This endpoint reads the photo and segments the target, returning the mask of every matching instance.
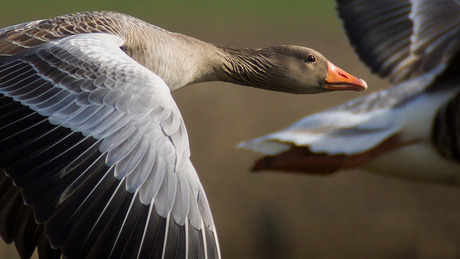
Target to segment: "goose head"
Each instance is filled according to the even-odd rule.
[[[269,90],[298,94],[310,94],[341,90],[350,90],[361,91],[367,89],[367,85],[365,81],[350,74],[341,69],[328,60],[320,52],[305,47],[285,45],[258,49],[226,49],[227,58],[228,62],[224,63],[224,70],[226,77],[222,80]]]

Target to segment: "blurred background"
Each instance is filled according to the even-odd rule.
[[[224,83],[207,83],[191,86],[173,93],[186,123],[190,139],[192,159],[206,191],[214,217],[224,258],[460,258],[460,189],[438,185],[414,183],[374,175],[361,171],[348,171],[329,176],[304,176],[282,173],[252,173],[248,170],[259,154],[235,148],[236,143],[284,128],[302,117],[363,94],[356,92],[331,93],[318,95],[295,95],[270,92]],[[205,0],[201,1],[128,1],[112,0],[52,1],[0,0],[0,27],[27,21],[86,10],[114,10],[130,14],[171,31],[179,32],[208,42],[236,47],[263,47],[274,45],[290,44],[308,46],[321,52],[334,63],[352,74],[365,79],[369,86],[368,93],[388,86],[386,82],[371,74],[355,55],[348,43],[336,13],[334,0],[284,1]],[[18,258],[13,246],[0,243],[0,258]]]

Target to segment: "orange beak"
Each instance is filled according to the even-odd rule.
[[[329,90],[337,91],[338,90],[348,90],[361,91],[367,89],[367,83],[363,80],[351,75],[335,65],[328,61],[328,72],[324,87]]]

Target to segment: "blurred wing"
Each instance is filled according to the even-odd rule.
[[[369,101],[364,98],[347,103],[350,109],[331,109],[305,117],[289,127],[283,130],[240,144],[240,147],[248,148],[269,155],[277,155],[290,149],[294,146],[307,147],[312,153],[324,153],[330,155],[340,154],[349,155],[360,153],[373,147],[398,131],[399,125],[395,124],[391,115],[391,109],[382,107],[366,112],[359,112],[353,108],[359,108],[367,102],[371,103],[374,100],[385,97],[381,91],[372,95],[368,96]]]
[[[254,170],[265,170],[263,169],[329,173],[341,169],[357,167],[386,151],[417,141],[418,136],[410,134],[401,138],[407,127],[415,127],[424,132],[423,127],[428,133],[431,129],[431,121],[440,105],[448,99],[453,91],[435,95],[428,94],[422,91],[416,91],[419,85],[424,82],[432,79],[433,74],[427,74],[402,83],[395,87],[373,93],[370,95],[352,100],[342,105],[305,117],[286,129],[241,144],[239,146],[261,152],[270,156],[257,161]]]
[[[216,232],[206,196],[190,159],[189,143],[183,120],[167,86],[162,79],[126,55],[120,48],[124,41],[115,35],[103,33],[76,35],[39,44],[12,55],[0,57],[0,166],[13,181],[3,176],[0,187],[2,214],[0,221],[0,232],[5,241],[14,241],[21,253],[31,253],[38,243],[41,254],[53,254],[51,247],[60,249],[64,256],[138,257],[142,258],[155,257],[214,258],[220,256]],[[32,208],[35,219],[40,225],[35,224],[29,208],[22,205],[18,189],[27,205]]]
[[[424,92],[419,88],[420,84],[433,81],[433,74],[427,74],[402,83],[397,86],[375,92],[369,95],[354,99],[343,104],[306,117],[298,121],[286,129],[240,144],[240,147],[252,149],[270,155],[275,155],[287,150],[293,145],[307,147],[314,153],[326,153],[330,155],[338,154],[353,155],[371,149],[400,130],[402,125],[395,121],[397,109]]]
[[[338,9],[351,42],[362,59],[373,71],[398,85],[355,99],[344,104],[304,118],[288,128],[238,145],[269,155],[256,162],[254,170],[281,170],[317,173],[331,173],[341,169],[358,167],[384,152],[428,138],[424,134],[432,130],[432,120],[436,117],[432,135],[433,142],[444,156],[457,159],[460,148],[457,140],[459,135],[458,125],[459,97],[452,98],[459,89],[458,81],[460,58],[458,53],[460,38],[460,7],[458,1],[450,0],[338,0]],[[438,112],[440,106],[444,107]]]
[[[358,166],[386,150],[401,144],[393,141],[388,145],[381,145],[400,131],[403,125],[395,117],[395,110],[387,108],[379,108],[368,112],[360,113],[353,110],[333,109],[306,117],[285,129],[238,145],[245,148],[260,152],[267,156],[256,162],[252,170],[275,170],[317,173],[331,173],[341,169],[350,168]],[[371,100],[382,96],[376,94],[369,96]],[[347,103],[351,107],[357,108],[352,105],[359,103]],[[366,100],[359,100],[366,103]]]
[[[460,5],[458,1],[448,0],[433,1],[429,0],[338,0],[338,10],[351,43],[360,57],[373,71],[395,83],[419,76],[429,72],[436,75],[441,72],[435,68],[449,61],[455,53],[460,35]],[[425,88],[426,84],[419,87]]]

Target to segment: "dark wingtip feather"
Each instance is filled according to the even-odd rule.
[[[22,202],[22,199],[18,190],[11,184],[10,184],[7,191],[3,193],[3,195],[0,199],[0,208],[2,208],[2,213],[0,213],[0,235],[5,242],[9,244],[9,243],[13,242],[16,234],[14,230],[15,230],[15,222],[18,216]]]
[[[188,227],[189,245],[188,244],[189,250],[189,257],[190,259],[199,258],[203,258],[204,256],[204,245],[201,233],[201,231],[194,228],[189,225]]]
[[[15,233],[14,243],[19,255],[23,258],[30,258],[35,250],[38,243],[39,239],[43,234],[43,225],[36,224],[33,213],[32,213],[31,209],[22,203],[19,211],[18,216],[15,223]]]
[[[49,259],[60,259],[61,257],[61,251],[58,249],[53,249],[47,239],[45,234],[43,234],[40,238],[37,247],[37,252],[40,259],[44,258]]]
[[[217,246],[216,240],[214,235],[215,235],[208,227],[204,227],[206,239],[207,246],[207,254],[209,258],[218,258],[219,253],[219,249]]]
[[[169,220],[168,229],[168,234],[165,251],[165,258],[177,258],[177,256],[181,254],[185,254],[185,243],[182,244],[182,247],[179,242],[179,238],[181,230],[181,228],[185,228],[183,226],[181,227],[176,224],[172,219]]]
[[[40,238],[43,234],[43,227],[36,224],[33,214],[30,208],[24,204],[20,192],[12,183],[11,179],[2,172],[0,178],[0,196],[2,197],[0,200],[0,208],[2,208],[2,212],[0,215],[0,234],[3,240],[7,243],[14,242],[17,252],[21,258],[30,258],[34,252]],[[44,259],[48,257],[40,257]]]

